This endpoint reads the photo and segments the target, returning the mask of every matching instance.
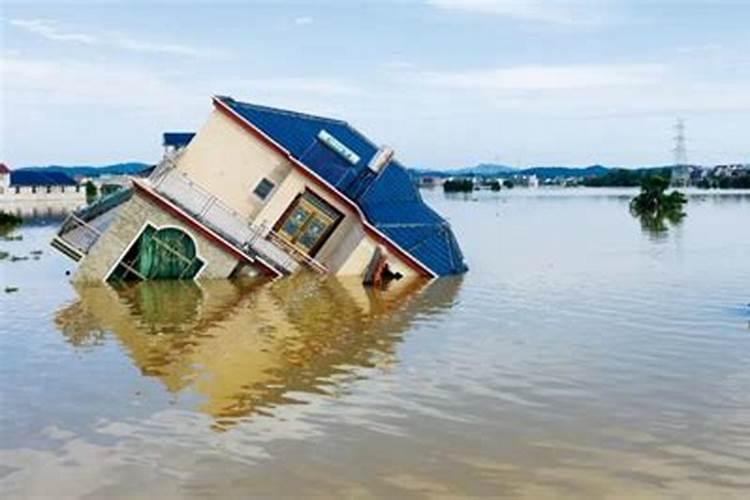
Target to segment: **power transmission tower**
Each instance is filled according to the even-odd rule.
[[[674,146],[672,151],[674,155],[674,164],[672,170],[672,175],[671,182],[673,186],[688,186],[690,175],[688,164],[685,129],[684,119],[678,118],[674,127],[675,132],[674,141]]]
[[[685,125],[684,120],[680,118],[676,122],[674,127],[675,131],[675,135],[674,140],[675,144],[673,149],[674,157],[674,166],[682,166],[687,165],[687,154],[685,130]]]

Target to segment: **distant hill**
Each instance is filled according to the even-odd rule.
[[[504,165],[494,164],[480,164],[472,167],[466,167],[444,170],[440,170],[420,168],[410,169],[412,174],[418,176],[451,177],[478,176],[487,177],[495,177],[519,172],[516,168]]]
[[[137,162],[126,162],[117,164],[102,166],[62,166],[58,165],[40,166],[24,167],[15,170],[20,171],[53,172],[63,173],[71,177],[79,176],[92,177],[97,177],[103,175],[133,175],[151,166],[149,164]]]
[[[611,169],[600,165],[595,165],[583,168],[569,167],[533,167],[521,170],[516,173],[523,175],[535,175],[540,178],[577,177],[597,177],[606,174]]]
[[[476,166],[454,170],[455,175],[465,175],[488,176],[496,176],[506,174],[518,173],[518,169],[509,166],[496,164],[480,164]]]

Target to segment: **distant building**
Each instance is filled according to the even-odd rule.
[[[196,134],[191,132],[165,132],[163,135],[163,144],[165,157],[174,157],[184,149],[192,140]]]
[[[0,211],[22,215],[43,215],[69,212],[85,204],[86,200],[85,189],[70,177],[62,173],[54,172],[16,171],[11,170],[4,164],[0,163]]]
[[[721,165],[716,165],[712,170],[712,174],[716,177],[730,177],[744,174],[750,170],[750,165],[742,164],[725,164]]]
[[[421,176],[417,179],[417,183],[419,187],[429,188],[441,185],[443,180],[437,177],[433,176]]]

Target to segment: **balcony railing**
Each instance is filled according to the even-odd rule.
[[[109,226],[118,211],[114,209],[132,197],[132,189],[121,189],[94,202],[72,213],[67,217],[58,231],[53,241],[53,245],[67,255],[77,260],[86,255],[102,234]]]
[[[70,214],[64,222],[55,239],[60,240],[67,246],[71,248],[80,256],[87,254],[90,249],[98,239],[101,233],[74,214]]]
[[[326,272],[326,267],[308,256],[291,250],[270,236],[272,232],[263,226],[258,226],[248,222],[242,216],[222,202],[219,198],[203,187],[193,181],[184,174],[175,170],[161,171],[158,176],[150,178],[150,184],[155,190],[248,255],[254,258],[260,257],[263,261],[267,262],[283,274],[290,274],[296,271],[301,263],[321,273]]]

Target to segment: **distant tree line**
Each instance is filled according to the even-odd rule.
[[[654,176],[658,176],[668,181],[671,177],[671,168],[647,169],[617,169],[612,169],[599,176],[593,177],[588,177],[582,180],[582,185],[589,187],[634,187],[641,186],[645,179]]]
[[[715,188],[722,189],[750,189],[750,173],[732,176],[710,177],[702,179],[696,184],[697,187],[707,189]]]
[[[445,192],[471,192],[478,188],[473,179],[466,178],[447,179],[443,184],[443,188]],[[494,191],[499,191],[503,188],[510,189],[514,187],[514,183],[508,179],[504,180],[492,179],[485,179],[480,182],[478,186]]]
[[[472,192],[474,189],[474,185],[473,180],[469,179],[462,179],[452,179],[446,180],[443,184],[443,188],[445,192]]]

